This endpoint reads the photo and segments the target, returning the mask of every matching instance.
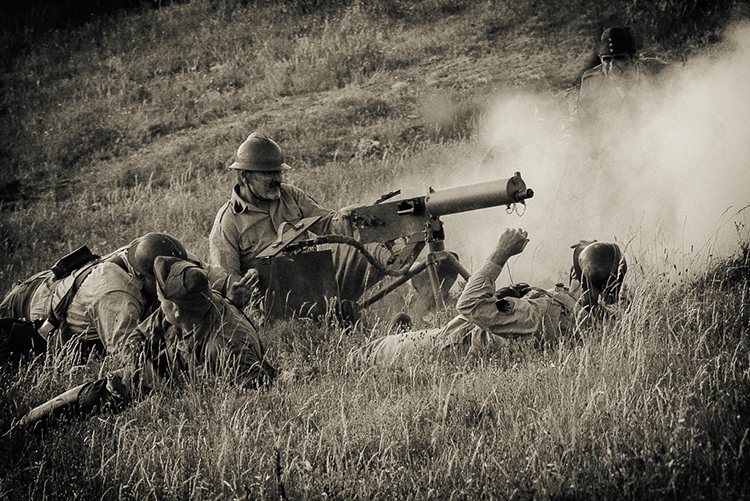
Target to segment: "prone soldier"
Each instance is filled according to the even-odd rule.
[[[181,242],[166,233],[149,233],[110,254],[100,258],[88,252],[76,263],[70,263],[71,269],[53,269],[40,272],[16,285],[5,297],[0,306],[0,315],[8,325],[4,326],[0,343],[0,353],[3,358],[15,358],[27,352],[42,354],[47,350],[47,341],[53,339],[60,345],[75,340],[84,353],[96,348],[113,354],[122,347],[128,335],[157,306],[156,287],[153,268],[157,256],[170,256],[186,259],[191,257]],[[253,276],[248,276],[236,281],[220,268],[209,267],[210,280],[215,288],[240,304],[248,295],[248,291],[253,285]],[[23,319],[29,322],[25,325],[18,321]]]
[[[233,383],[253,389],[271,383],[278,371],[266,359],[266,353],[258,333],[248,318],[233,304],[210,287],[207,271],[196,264],[177,257],[158,256],[154,263],[155,286],[160,307],[128,335],[123,353],[128,361],[126,366],[104,378],[80,385],[31,410],[19,421],[18,426],[27,427],[64,413],[85,414],[106,408],[119,410],[139,395],[148,393],[180,375],[196,376],[196,371],[231,376]]]
[[[495,248],[481,268],[470,277],[456,305],[459,314],[444,327],[432,329],[392,334],[373,341],[356,352],[354,359],[367,365],[386,366],[410,360],[414,356],[453,354],[459,356],[477,356],[489,348],[500,338],[533,338],[543,342],[554,342],[573,333],[577,323],[590,318],[599,318],[614,313],[610,305],[618,300],[622,283],[627,267],[617,244],[598,243],[577,246],[570,290],[559,284],[553,291],[546,291],[523,284],[495,291],[495,282],[509,258],[522,252],[528,242],[527,233],[519,229],[506,229],[501,235]],[[407,319],[399,318],[399,322],[409,325]]]

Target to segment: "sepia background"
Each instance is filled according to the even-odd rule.
[[[83,244],[104,254],[151,230],[171,233],[202,258],[208,258],[208,235],[217,209],[227,200],[234,178],[227,168],[240,142],[257,129],[278,140],[292,169],[286,178],[328,208],[371,202],[395,189],[414,194],[520,174],[536,195],[511,211],[499,207],[444,217],[447,245],[470,271],[479,267],[505,226],[529,230],[530,246],[503,271],[497,285],[523,281],[544,287],[567,280],[573,244],[584,238],[620,243],[631,267],[625,283],[635,299],[619,325],[585,334],[583,341],[541,351],[513,342],[490,360],[462,365],[431,363],[391,371],[363,371],[346,363],[348,352],[387,332],[387,318],[405,308],[420,328],[440,325],[456,313],[451,306],[436,313],[409,311],[413,294],[407,286],[368,311],[354,328],[291,319],[263,330],[273,361],[297,376],[264,392],[245,392],[216,377],[164,390],[117,414],[62,423],[44,433],[0,437],[0,497],[42,499],[477,498],[746,498],[750,393],[748,222],[750,187],[750,4],[739,0],[610,1],[335,0],[62,1],[33,1],[0,7],[2,65],[0,115],[0,283],[3,291]],[[583,127],[574,112],[580,75],[590,66],[600,32],[613,24],[633,27],[642,57],[664,64],[628,117],[603,109]],[[107,360],[93,359],[81,365],[60,356],[0,372],[0,432],[31,407],[107,369]]]

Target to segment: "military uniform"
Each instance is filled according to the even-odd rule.
[[[628,82],[627,87],[616,85],[610,78],[605,75],[601,64],[584,72],[581,79],[576,112],[579,117],[584,119],[602,114],[619,116],[619,113],[625,110],[635,110],[642,97],[643,92],[649,78],[653,74],[652,66],[639,59],[632,61],[634,68],[634,78]]]
[[[367,364],[386,366],[399,362],[407,362],[421,356],[451,354],[460,356],[477,355],[490,348],[500,338],[535,337],[542,340],[553,341],[571,331],[579,308],[574,297],[567,292],[549,292],[533,289],[522,298],[506,297],[499,300],[495,293],[495,282],[502,267],[488,260],[468,281],[456,305],[459,314],[443,328],[409,332],[387,336],[374,341],[358,351],[357,358]]]
[[[59,341],[64,344],[73,338],[89,348],[97,346],[112,354],[123,346],[126,338],[146,316],[152,312],[156,306],[154,298],[150,300],[144,290],[144,281],[137,276],[128,258],[127,245],[106,256],[99,262],[93,265],[70,302],[64,319],[60,318]],[[56,279],[52,271],[41,272],[18,284],[7,294],[0,306],[0,317],[19,319],[23,318],[32,321],[48,319],[80,274],[87,271],[87,265],[62,279]],[[225,293],[230,280],[226,271],[216,267],[208,267],[209,279],[220,292]],[[38,353],[43,353],[47,347],[39,345],[34,349]]]
[[[316,235],[338,234],[345,235],[349,233],[348,223],[342,220],[338,212],[324,208],[301,190],[291,185],[282,183],[279,200],[262,200],[253,196],[251,200],[244,200],[239,193],[239,185],[234,186],[230,200],[219,209],[209,238],[211,263],[222,268],[232,275],[241,276],[253,266],[253,259],[264,249],[278,239],[279,228],[285,223],[296,223],[307,217],[320,216],[319,220],[309,230]],[[373,284],[382,278],[382,274],[370,266],[364,257],[351,246],[340,244],[325,244],[318,248],[331,250],[341,299],[358,300],[368,286]],[[366,248],[380,263],[386,263],[391,254],[382,244],[366,244]]]
[[[139,389],[148,391],[158,386],[160,381],[171,378],[178,374],[185,374],[192,378],[198,370],[214,374],[229,370],[238,384],[255,387],[262,378],[272,379],[276,372],[265,360],[265,351],[257,331],[247,317],[227,300],[213,291],[210,298],[211,307],[207,315],[195,329],[187,331],[170,323],[161,308],[156,311],[145,320],[129,335],[127,349],[134,362],[140,377],[136,379]],[[125,377],[126,382],[132,381]]]
[[[28,426],[65,412],[88,413],[109,405],[116,409],[122,407],[135,397],[155,389],[175,378],[185,376],[190,382],[203,373],[229,375],[235,383],[254,388],[271,381],[276,375],[276,369],[265,360],[265,351],[257,331],[250,321],[233,304],[210,288],[206,271],[194,263],[177,258],[159,256],[154,263],[160,307],[129,334],[121,354],[125,360],[125,367],[102,379],[86,383],[70,390],[29,411],[19,422],[19,426]],[[182,309],[185,315],[196,315],[192,321],[178,320],[173,307]]]

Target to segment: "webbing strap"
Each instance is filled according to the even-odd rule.
[[[57,305],[52,310],[49,320],[55,327],[59,327],[60,323],[66,319],[68,309],[81,285],[93,270],[93,267],[101,262],[101,259],[98,259],[85,266],[77,275],[71,286]]]

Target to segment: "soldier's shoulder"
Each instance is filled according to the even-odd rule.
[[[291,184],[281,183],[280,188],[282,195],[286,194],[297,198],[301,196],[308,196],[303,190]]]
[[[114,284],[117,280],[120,286],[123,283],[129,283],[131,280],[131,274],[122,266],[114,262],[108,261],[102,261],[95,265],[92,272],[107,278],[109,284]]]
[[[582,75],[581,80],[582,82],[589,79],[595,79],[603,77],[603,73],[601,65],[598,65],[585,71]]]
[[[128,271],[118,264],[108,261],[103,261],[94,265],[89,275],[80,285],[81,290],[96,291],[97,295],[113,293],[124,293],[138,298],[142,296],[141,289],[142,283],[131,275]]]
[[[222,205],[217,212],[214,222],[214,225],[221,225],[225,224],[228,220],[234,219],[237,215],[237,214],[242,212],[243,208],[240,202],[235,200],[229,200]]]

